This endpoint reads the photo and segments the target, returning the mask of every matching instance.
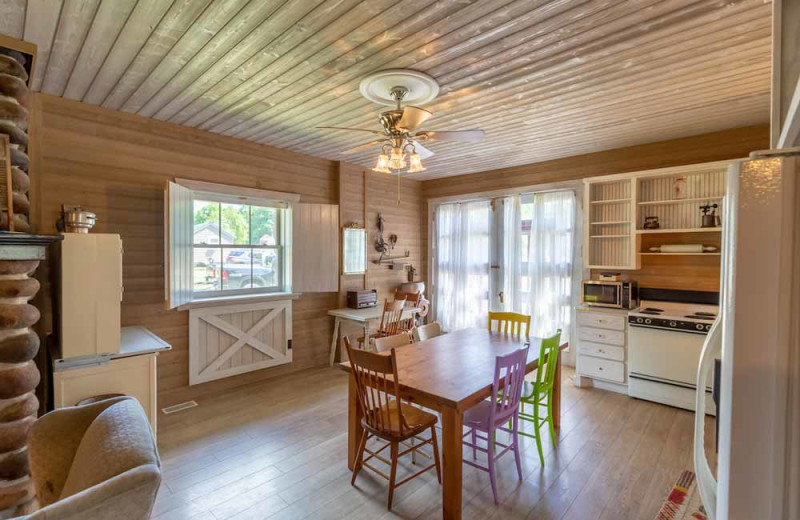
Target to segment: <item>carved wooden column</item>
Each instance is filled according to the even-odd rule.
[[[47,245],[61,237],[20,234],[0,233],[0,518],[9,518],[25,512],[34,496],[29,474],[26,443],[28,431],[38,414],[39,402],[35,394],[36,388],[42,377],[35,361],[40,345],[39,335],[31,328],[40,320],[40,311],[29,303],[40,289],[40,283],[32,275],[46,255]]]

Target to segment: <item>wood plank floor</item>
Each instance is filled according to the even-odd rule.
[[[152,517],[158,520],[333,519],[372,520],[441,518],[441,489],[432,471],[397,489],[392,513],[386,510],[387,482],[363,470],[353,488],[346,462],[346,373],[325,367],[245,387],[203,400],[198,408],[160,418],[158,439],[165,475]],[[512,455],[504,456],[498,464],[499,507],[493,503],[487,474],[466,466],[464,470],[464,520],[536,519],[605,520],[652,520],[681,470],[692,468],[691,449],[694,414],[598,389],[573,387],[569,378],[573,370],[564,368],[562,423],[555,448],[545,435],[545,466],[540,465],[534,440],[522,437],[524,481],[518,481]],[[412,467],[407,456],[397,478]],[[707,428],[713,432],[713,424],[709,419]]]

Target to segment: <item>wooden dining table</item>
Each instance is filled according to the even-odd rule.
[[[536,370],[539,365],[539,350],[541,338],[521,339],[506,333],[490,332],[484,329],[464,329],[396,348],[400,398],[440,412],[442,416],[442,436],[441,441],[442,465],[443,519],[448,520],[460,520],[462,511],[462,447],[463,419],[465,411],[490,396],[494,378],[495,358],[522,347],[527,342],[531,343],[527,360],[527,373]],[[351,373],[348,394],[348,467],[353,470],[358,444],[363,431],[361,424],[362,412],[358,407],[355,382],[348,362],[338,364],[341,368]],[[564,342],[559,350],[555,387],[553,393],[553,407],[554,427],[559,429],[560,417],[560,352],[568,346]]]

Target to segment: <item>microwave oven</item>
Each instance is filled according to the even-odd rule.
[[[586,305],[593,306],[624,309],[633,309],[639,307],[639,299],[638,288],[636,282],[626,281],[607,281],[585,280],[582,282],[581,299],[582,303]]]

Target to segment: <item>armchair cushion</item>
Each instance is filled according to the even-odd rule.
[[[160,462],[149,422],[139,403],[131,397],[118,397],[86,405],[57,410],[42,417],[32,427],[29,442],[31,472],[41,509],[26,517],[27,520],[72,520],[85,519],[100,520],[124,518],[128,520],[145,520],[149,518],[161,480]]]
[[[149,423],[140,405],[133,399],[125,399],[102,411],[87,428],[73,459],[69,475],[64,485],[60,498],[66,498],[134,468],[149,464],[158,465],[158,457]]]

